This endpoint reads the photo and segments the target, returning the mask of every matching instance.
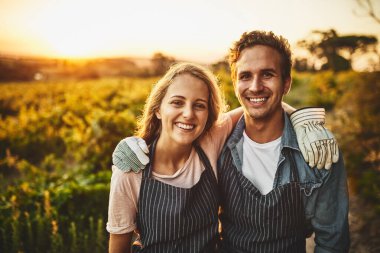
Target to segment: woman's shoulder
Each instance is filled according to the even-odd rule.
[[[142,171],[140,169],[140,171],[136,173],[132,171],[127,172],[123,171],[116,166],[114,164],[112,167],[111,186],[111,188],[113,188],[118,191],[126,192],[130,192],[131,190],[134,192],[138,191],[141,184],[142,175]]]

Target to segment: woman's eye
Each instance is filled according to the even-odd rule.
[[[202,103],[198,103],[194,105],[196,106],[195,107],[199,109],[206,109],[207,107],[208,106]]]
[[[178,100],[174,100],[173,102],[172,100],[170,104],[173,104],[175,106],[180,106],[184,103],[182,101]]]

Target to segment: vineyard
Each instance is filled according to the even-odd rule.
[[[105,252],[107,248],[108,236],[105,226],[107,215],[111,159],[112,152],[119,140],[126,136],[133,134],[137,118],[140,114],[146,97],[156,79],[111,78],[107,79],[76,81],[16,83],[0,84],[0,252]],[[359,197],[364,205],[369,205],[373,213],[366,213],[361,219],[370,219],[380,216],[380,73],[366,73],[346,72],[342,73],[322,72],[320,73],[295,73],[292,90],[285,100],[295,107],[310,106],[324,106],[328,112],[328,126],[334,133],[345,156],[345,163],[350,179],[349,185],[352,192]],[[219,70],[218,74],[227,101],[231,108],[237,107],[238,103],[234,96],[232,85],[226,72]],[[379,234],[378,225],[374,233],[374,241]],[[369,229],[363,225],[362,230]],[[359,245],[361,239],[357,239]]]

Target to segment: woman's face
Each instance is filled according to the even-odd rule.
[[[169,144],[191,145],[203,132],[208,118],[209,110],[208,106],[209,94],[207,85],[201,80],[185,73],[175,77],[172,83],[168,88],[166,93],[161,103],[159,111],[155,113],[157,118],[161,120],[162,125],[160,137]]]

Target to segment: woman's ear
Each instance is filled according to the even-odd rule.
[[[160,109],[159,111],[158,109],[155,113],[156,117],[159,119],[161,119]]]

